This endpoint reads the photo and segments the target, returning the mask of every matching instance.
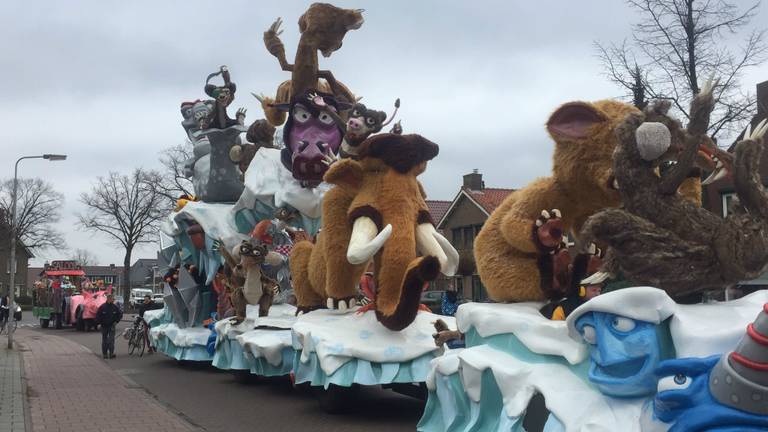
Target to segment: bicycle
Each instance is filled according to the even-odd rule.
[[[147,347],[150,353],[154,351],[150,344],[149,339],[149,327],[145,321],[138,315],[131,328],[127,329],[123,337],[128,340],[129,351],[129,355],[133,355],[138,349],[138,355],[142,357]]]
[[[3,334],[5,332],[15,332],[18,328],[18,324],[21,319],[21,307],[17,305],[13,314],[13,320],[9,320],[9,313],[5,313],[0,321],[0,334]]]

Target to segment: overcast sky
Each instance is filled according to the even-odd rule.
[[[178,108],[181,101],[204,98],[203,86],[206,75],[226,63],[238,88],[233,107],[248,107],[247,123],[263,116],[258,104],[249,92],[271,94],[282,80],[290,78],[263,46],[262,34],[277,17],[284,17],[283,42],[292,61],[299,35],[297,21],[311,1],[233,1],[223,2],[183,1],[72,1],[60,2],[5,2],[0,20],[0,82],[4,83],[0,106],[2,148],[6,156],[0,177],[12,177],[13,161],[22,154],[67,153],[67,162],[23,161],[20,176],[41,176],[67,196],[59,229],[65,231],[69,247],[89,249],[101,264],[122,264],[123,251],[104,237],[77,230],[75,214],[83,210],[77,196],[110,170],[126,173],[137,167],[157,168],[159,151],[185,140]],[[536,177],[550,173],[552,144],[543,127],[551,110],[570,100],[594,100],[619,96],[622,92],[604,78],[592,42],[618,42],[629,36],[630,24],[639,18],[622,2],[599,0],[528,2],[412,1],[336,1],[337,6],[366,9],[364,26],[347,34],[342,48],[320,66],[331,70],[371,107],[390,111],[395,98],[401,97],[400,117],[406,132],[419,133],[439,144],[441,152],[421,178],[431,199],[452,199],[461,185],[461,175],[479,168],[488,187],[521,187]],[[755,83],[768,79],[768,66],[750,70],[742,80],[746,89],[753,92]],[[70,257],[69,251],[44,251],[34,263]],[[763,7],[752,23],[768,23],[768,7]],[[154,257],[155,246],[140,249],[133,257]]]

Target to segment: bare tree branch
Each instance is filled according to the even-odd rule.
[[[740,130],[742,125],[751,118],[756,108],[753,94],[741,92],[740,79],[745,69],[762,64],[768,55],[768,48],[765,42],[765,30],[752,30],[736,50],[727,39],[728,35],[738,37],[739,32],[749,25],[754,17],[759,3],[755,3],[743,10],[726,0],[627,0],[630,6],[641,13],[642,19],[633,26],[632,47],[625,43],[608,47],[597,43],[597,56],[602,62],[608,78],[622,88],[630,92],[623,95],[637,103],[637,93],[642,91],[645,98],[662,98],[671,100],[679,115],[689,119],[688,109],[692,98],[697,94],[704,79],[713,76],[721,81],[715,92],[718,100],[708,132],[714,137],[720,134],[732,134]]]
[[[95,257],[92,253],[87,250],[83,249],[75,249],[70,258],[70,259],[74,261],[78,264],[83,267],[96,265],[97,261]]]
[[[125,249],[124,262],[124,287],[130,287],[130,264],[132,252],[136,245],[153,241],[157,232],[157,225],[163,215],[164,197],[153,188],[147,186],[150,178],[148,172],[138,168],[129,176],[111,172],[106,178],[100,176],[89,193],[81,193],[80,200],[87,208],[85,213],[78,215],[79,223],[84,229],[101,233],[110,238]]]
[[[52,184],[39,178],[19,179],[17,191],[16,225],[19,238],[26,247],[32,251],[53,248],[65,248],[66,244],[63,234],[52,226],[61,220],[60,210],[64,201],[64,195],[54,190]],[[0,182],[0,223],[9,227],[11,221],[13,178]]]

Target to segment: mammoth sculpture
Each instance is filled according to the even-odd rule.
[[[346,309],[355,304],[356,285],[370,261],[374,261],[374,276],[378,290],[374,305],[377,318],[385,327],[397,331],[407,327],[415,318],[424,284],[436,278],[439,271],[452,276],[458,263],[458,253],[434,228],[423,194],[423,190],[416,177],[425,170],[427,162],[438,154],[439,146],[418,135],[379,134],[371,137],[361,145],[360,160],[344,159],[331,165],[323,180],[335,185],[334,190],[350,200],[323,201],[324,226],[315,244],[304,241],[296,244],[291,255],[291,269],[300,313],[323,307]],[[351,203],[345,207],[338,203]]]

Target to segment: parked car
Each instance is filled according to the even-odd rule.
[[[153,302],[157,305],[164,305],[164,295],[162,294],[154,294],[153,297]]]
[[[144,297],[147,295],[153,296],[153,292],[151,289],[141,288],[135,288],[131,289],[129,302],[131,307],[135,308],[144,301]]]

